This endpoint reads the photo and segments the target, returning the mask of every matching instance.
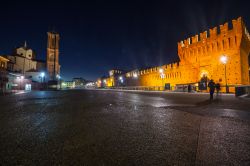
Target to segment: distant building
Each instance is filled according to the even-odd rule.
[[[95,82],[89,82],[85,84],[84,87],[84,88],[91,89],[98,87],[97,86]]]
[[[117,69],[113,69],[109,71],[109,75],[110,77],[119,75],[123,73],[124,73],[124,71]]]
[[[81,77],[77,78],[73,78],[73,80],[71,81],[75,82],[75,88],[83,88],[86,82],[85,79],[84,79]]]
[[[102,76],[102,77],[97,79],[96,86],[99,88],[107,87],[108,83],[107,80],[112,78],[110,77]]]
[[[109,72],[109,76],[106,80],[105,78],[105,86],[111,87],[116,86],[121,86],[123,84],[124,80],[125,77],[123,77],[124,71],[122,70],[116,69],[112,69],[114,70],[110,70]]]
[[[62,89],[74,89],[75,87],[75,82],[73,81],[62,81],[61,86]]]
[[[7,62],[10,61],[6,58],[2,56],[0,56],[0,92],[4,92],[6,89],[6,83],[8,82],[7,71]]]
[[[45,74],[46,73],[42,71],[40,72],[36,70],[30,70],[26,72],[25,77],[26,79],[30,79],[31,81],[36,82],[42,83],[46,82]]]
[[[5,70],[7,69],[7,63],[9,60],[3,56],[0,56],[0,69]]]

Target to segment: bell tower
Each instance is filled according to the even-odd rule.
[[[57,80],[59,75],[60,75],[59,55],[59,40],[60,38],[58,33],[54,32],[47,32],[48,37],[47,44],[47,69],[49,77],[49,80]]]

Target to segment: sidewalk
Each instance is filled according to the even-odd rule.
[[[11,91],[7,91],[3,93],[4,92],[0,92],[0,96],[4,96],[14,94],[16,95],[30,92],[31,91],[19,90],[9,90]]]
[[[172,91],[156,91],[140,90],[132,90],[116,89],[109,89],[101,88],[99,89],[85,89],[88,90],[98,90],[103,91],[101,90],[106,91],[104,90],[111,91],[127,92],[136,92],[151,93],[176,93],[174,94],[178,93],[191,94],[206,94],[206,95],[210,93],[208,92],[198,92],[194,91],[190,92]],[[220,95],[224,95],[235,96],[235,94],[233,93],[220,93]],[[213,94],[216,95],[216,94],[217,93]]]

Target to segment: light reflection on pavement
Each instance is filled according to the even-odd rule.
[[[199,94],[178,93],[174,94],[131,92],[99,91],[92,91],[77,90],[73,91],[40,91],[0,97],[0,134],[0,165],[33,165],[38,163],[44,165],[161,165],[250,165],[250,104],[249,100],[235,98],[231,95],[226,95],[212,102],[208,101],[209,95]]]

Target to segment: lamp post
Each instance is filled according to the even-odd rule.
[[[164,89],[164,85],[163,80],[165,76],[164,71],[161,67],[159,70],[160,76],[162,80],[162,81],[163,91]]]
[[[136,78],[138,77],[137,73],[133,73],[133,77]]]
[[[40,75],[41,79],[42,88],[44,88],[43,84],[44,84],[45,73],[43,71]]]
[[[134,90],[138,89],[136,88],[138,85],[138,75],[135,71],[133,74],[134,81],[133,81],[136,86]]]
[[[61,77],[58,73],[56,76],[57,80],[58,78],[59,84],[59,89],[61,89]]]
[[[223,55],[222,57],[221,55],[220,61],[224,64],[225,76],[225,81],[226,89],[226,93],[230,93],[229,92],[227,81],[226,67],[226,65],[228,60],[227,56]]]
[[[120,75],[119,79],[121,83],[121,85],[122,85],[124,81],[123,82],[123,77],[121,76]]]

